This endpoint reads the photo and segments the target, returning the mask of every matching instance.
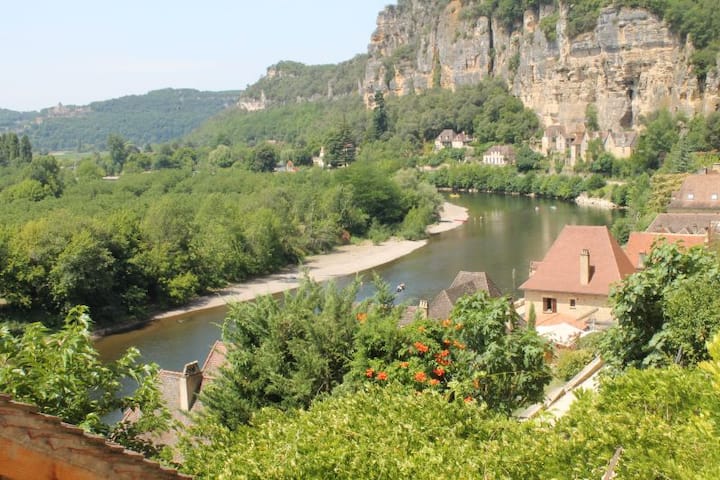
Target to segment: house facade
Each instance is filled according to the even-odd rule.
[[[611,286],[636,270],[606,226],[566,226],[550,248],[541,262],[532,262],[529,279],[519,287],[524,293],[527,314],[532,306],[536,314],[536,326],[552,321],[557,316],[565,316],[569,319],[581,320],[588,324],[595,322],[609,325],[612,317],[608,299]]]
[[[459,149],[463,148],[467,148],[474,139],[465,133],[466,132],[457,133],[452,129],[444,129],[436,138],[434,144],[437,151],[447,148],[455,148]]]
[[[701,174],[690,175],[684,180],[678,192],[672,192],[670,204],[667,209],[669,213],[691,213],[720,212],[720,173],[711,170],[710,172]]]
[[[483,156],[483,164],[498,166],[505,166],[514,164],[516,159],[514,147],[507,145],[495,145],[486,151]]]

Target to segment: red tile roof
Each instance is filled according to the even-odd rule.
[[[542,262],[536,263],[538,270],[519,288],[523,290],[529,290],[600,295],[608,295],[611,284],[619,281],[636,270],[606,226],[566,226],[549,249]],[[580,285],[580,255],[583,250],[588,250],[590,257],[590,280],[587,285]]]
[[[664,241],[669,243],[678,244],[686,248],[698,245],[704,245],[706,240],[706,235],[674,234],[650,232],[632,232],[625,248],[625,253],[633,265],[637,268],[641,268],[640,261],[640,253],[649,254],[655,242],[660,242]]]

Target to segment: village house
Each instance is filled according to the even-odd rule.
[[[0,394],[0,479],[23,480],[86,480],[107,479],[130,480],[153,479],[165,480],[193,478],[146,459],[140,454],[108,441],[103,437],[87,433],[81,428],[64,423],[60,418],[40,413],[35,406],[13,401],[9,396]]]
[[[651,232],[632,232],[629,237],[628,241],[624,248],[626,254],[636,270],[642,270],[645,265],[645,260],[654,246],[663,243],[675,244],[684,249],[699,245],[706,245],[708,237],[707,234],[678,234]]]
[[[524,293],[526,318],[532,308],[536,315],[536,329],[547,336],[565,336],[573,331],[579,333],[592,327],[609,326],[612,320],[608,300],[611,285],[619,281],[636,270],[606,226],[566,226],[550,248],[541,262],[532,262],[529,279],[519,287]]]
[[[630,157],[637,145],[638,137],[637,133],[632,131],[612,132],[614,131],[594,132],[587,131],[584,126],[577,126],[571,129],[567,129],[560,125],[552,125],[545,129],[541,141],[540,153],[546,156],[556,153],[567,159],[566,165],[573,167],[580,161],[588,161],[587,154],[592,141],[599,140],[604,151],[611,154],[618,159],[622,159]]]
[[[669,213],[691,213],[720,212],[720,173],[712,170],[707,173],[690,175],[684,180],[678,192],[672,192],[670,204],[667,209]]]
[[[483,156],[483,164],[499,166],[507,166],[515,163],[516,157],[514,148],[509,145],[495,145],[486,151]]]
[[[436,152],[445,148],[454,148],[458,149],[467,148],[474,139],[465,133],[466,132],[457,133],[452,129],[445,129],[437,136],[434,143]]]
[[[211,348],[201,369],[197,361],[186,364],[182,372],[161,370],[158,375],[158,388],[174,420],[187,427],[191,425],[191,418],[189,414],[200,412],[204,407],[199,398],[200,393],[215,379],[220,369],[226,363],[227,349],[224,343],[220,341],[216,341]],[[163,445],[174,446],[177,442],[177,432],[169,431],[152,440]],[[131,409],[124,413],[123,421],[136,422],[139,418],[139,412]]]
[[[443,320],[448,319],[457,301],[462,297],[466,295],[472,295],[482,291],[486,292],[491,298],[498,298],[503,296],[501,291],[485,272],[477,272],[459,271],[449,288],[445,289],[438,293],[432,301],[420,300],[419,306],[408,306],[400,322],[401,325],[405,325],[417,318],[429,318],[439,320]]]

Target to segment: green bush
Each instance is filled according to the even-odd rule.
[[[561,350],[558,355],[554,370],[555,376],[565,381],[572,379],[576,375],[594,358],[594,353],[590,350],[580,349],[578,350]]]

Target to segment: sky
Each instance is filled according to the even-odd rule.
[[[4,47],[0,62],[0,108],[24,111],[37,110],[58,104],[77,105],[168,87],[218,91],[242,89],[258,80],[269,66],[281,60],[292,60],[310,64],[336,63],[366,52],[380,10],[393,0],[172,0],[124,0],[120,1],[86,0],[24,0],[3,5],[3,25],[0,29],[0,42]]]

